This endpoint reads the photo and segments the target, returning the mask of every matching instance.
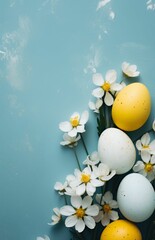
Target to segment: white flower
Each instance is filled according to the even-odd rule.
[[[99,73],[94,74],[93,77],[93,83],[98,86],[98,88],[94,89],[92,93],[92,95],[96,97],[97,98],[102,98],[104,95],[104,101],[107,106],[111,106],[112,105],[114,100],[112,94],[110,94],[114,91],[118,91],[121,90],[122,87],[121,84],[117,83],[115,83],[117,76],[117,74],[115,70],[110,70],[106,73],[105,80],[103,78],[101,74]]]
[[[89,229],[94,229],[96,224],[95,225],[95,220],[92,218],[97,215],[98,215],[99,209],[97,205],[92,205],[92,203],[93,199],[89,196],[85,196],[83,199],[79,196],[71,196],[71,205],[73,206],[68,205],[64,206],[60,209],[61,214],[67,217],[65,221],[66,228],[67,227],[71,227],[75,226],[75,228],[78,232],[82,232],[85,228],[85,224]]]
[[[77,144],[81,137],[80,136],[80,135],[74,137],[70,137],[67,133],[64,133],[63,138],[64,141],[62,141],[59,143],[63,146],[68,146],[72,148],[73,147],[77,146]]]
[[[155,132],[155,121],[154,119],[152,126],[152,127]]]
[[[114,221],[118,219],[119,217],[117,212],[111,209],[115,209],[118,208],[118,205],[116,201],[114,199],[113,201],[113,196],[111,192],[109,191],[105,193],[103,197],[102,194],[97,194],[96,196],[96,200],[100,206],[99,209],[100,209],[99,212],[98,216],[94,217],[95,221],[98,222],[102,221],[101,222],[103,226],[107,226],[110,222],[110,220]]]
[[[83,164],[86,165],[92,165],[90,166],[98,164],[100,160],[99,161],[99,157],[98,152],[94,151],[90,156],[87,156],[86,160],[84,160]]]
[[[98,98],[97,99],[95,103],[91,101],[89,101],[89,105],[88,103],[90,109],[94,111],[95,113],[99,113],[99,110],[103,103],[102,99]]]
[[[129,63],[125,62],[123,62],[122,65],[122,69],[123,73],[129,77],[136,77],[140,75],[140,73],[141,72],[137,71],[137,66],[135,65],[130,65]]]
[[[66,191],[66,188],[68,184],[66,180],[63,185],[61,182],[56,182],[54,186],[54,189],[57,190],[60,195],[64,195]]]
[[[71,183],[70,181],[70,185],[73,189],[76,188],[76,195],[80,196],[82,195],[86,192],[89,196],[92,196],[96,190],[96,187],[103,186],[104,184],[105,183],[98,179],[97,178],[91,169],[89,165],[88,167],[84,168],[83,171],[78,170],[80,169],[75,169],[74,173],[75,177],[75,181],[74,179]]]
[[[145,133],[141,138],[141,139],[136,141],[136,146],[139,151],[139,153],[142,155],[146,153],[144,152],[148,152],[150,154],[155,154],[155,140],[151,141],[151,139],[149,133]]]
[[[60,209],[58,208],[53,208],[53,212],[56,214],[52,215],[51,220],[52,220],[51,223],[47,223],[50,225],[55,225],[60,222],[61,218]]]
[[[77,133],[81,133],[85,132],[85,125],[88,120],[89,116],[89,115],[88,111],[84,111],[81,115],[77,112],[73,113],[71,117],[70,116],[70,121],[61,122],[59,125],[60,130],[64,132],[69,133],[67,134],[71,137],[76,137],[77,135]]]
[[[110,180],[116,173],[116,171],[114,170],[111,171],[111,173],[109,167],[105,164],[104,163],[100,163],[98,167],[96,166],[92,166],[94,173],[98,179],[99,179],[105,183],[105,182]]]
[[[147,178],[150,182],[155,179],[155,155],[152,155],[152,156],[146,152],[142,155],[141,154],[142,161],[139,160],[134,166],[133,169],[133,171],[137,172],[141,174]]]
[[[50,240],[50,238],[46,235],[43,237],[39,237],[41,236],[37,237],[37,239],[35,240]]]

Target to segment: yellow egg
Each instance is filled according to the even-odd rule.
[[[136,82],[128,85],[121,90],[118,94],[116,98],[112,107],[112,118],[117,127],[118,127],[123,130],[128,131],[133,131],[139,129],[147,120],[150,114],[151,108],[151,99],[150,94],[147,88],[144,84]]]
[[[140,231],[136,225],[126,220],[116,220],[108,225],[103,231],[101,235],[100,240],[142,240],[142,236]]]

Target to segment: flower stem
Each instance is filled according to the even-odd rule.
[[[67,206],[67,199],[65,194],[64,197],[65,203]]]
[[[80,134],[82,142],[83,145],[87,156],[89,156],[89,154],[86,146],[83,138],[82,134]]]
[[[81,171],[81,167],[79,161],[75,148],[73,146],[73,151],[78,165],[80,171]]]

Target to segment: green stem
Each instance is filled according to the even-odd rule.
[[[80,172],[82,170],[80,165],[79,161],[75,148],[73,146],[73,151],[78,165]]]
[[[67,206],[67,199],[65,194],[64,197],[65,203]]]
[[[89,156],[89,154],[86,146],[83,138],[82,134],[80,134],[82,142],[83,145],[87,156]]]

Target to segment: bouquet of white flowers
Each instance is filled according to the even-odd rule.
[[[66,178],[63,182],[56,182],[54,188],[60,196],[64,198],[64,206],[54,208],[51,225],[57,224],[61,221],[64,221],[65,226],[70,229],[71,239],[76,239],[125,240],[142,240],[141,224],[148,219],[151,219],[151,224],[145,236],[145,240],[154,240],[155,236],[152,217],[155,209],[155,193],[154,189],[155,169],[155,142],[154,138],[155,124],[155,120],[147,132],[142,134],[138,138],[134,140],[129,137],[129,133],[141,128],[147,122],[151,109],[151,100],[149,92],[146,86],[138,81],[127,85],[124,80],[125,79],[134,77],[136,79],[140,73],[137,69],[137,65],[131,65],[127,62],[123,62],[122,67],[122,72],[123,80],[117,83],[117,72],[114,70],[107,71],[104,79],[101,73],[93,74],[93,82],[97,87],[91,92],[96,102],[90,101],[88,106],[95,114],[97,121],[97,131],[98,137],[97,150],[89,154],[83,135],[86,131],[86,124],[89,119],[89,114],[87,110],[80,115],[78,112],[74,112],[68,121],[61,122],[59,126],[60,130],[64,132],[63,139],[60,143],[62,146],[69,147],[74,153],[77,166],[72,174],[66,176]],[[76,149],[78,143],[86,153],[86,158],[80,163]]]

